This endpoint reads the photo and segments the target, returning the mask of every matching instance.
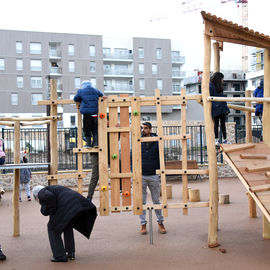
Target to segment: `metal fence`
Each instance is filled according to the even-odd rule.
[[[45,128],[32,128],[30,129],[21,129],[21,151],[25,150],[29,151],[29,163],[48,163],[48,140],[48,130]],[[75,170],[77,167],[77,155],[72,153],[72,149],[77,146],[77,128],[58,128],[57,134],[58,142],[58,170]],[[188,160],[196,160],[200,164],[204,164],[208,162],[205,131],[205,128],[202,124],[197,126],[187,126],[187,134],[191,134],[191,139],[187,139],[187,156]],[[164,146],[165,160],[182,160],[182,153],[181,140],[166,140]],[[6,163],[14,163],[13,143],[14,133],[13,129],[4,129],[3,127],[1,136],[4,140],[4,149],[6,153]],[[163,131],[164,135],[181,135],[181,126],[164,126]],[[237,142],[241,142],[245,134],[244,126],[237,126],[236,130]],[[83,169],[91,169],[90,154],[83,154]],[[222,156],[218,156],[218,162],[223,162]],[[157,132],[157,129],[154,125],[153,132]]]
[[[246,131],[246,126],[244,125],[236,125],[235,128],[235,142],[238,143],[245,143]],[[255,143],[257,143],[261,141],[262,139],[262,126],[260,125],[252,125],[252,141]]]

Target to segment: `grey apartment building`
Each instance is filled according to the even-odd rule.
[[[156,88],[160,89],[162,95],[179,95],[182,86],[185,73],[182,69],[185,59],[180,53],[179,47],[173,45],[172,41],[168,39],[142,38],[136,37],[124,39],[107,39],[100,35],[89,35],[35,32],[25,31],[0,30],[0,116],[22,116],[27,117],[42,116],[46,114],[46,106],[38,106],[37,101],[49,98],[49,78],[57,79],[57,90],[58,98],[72,99],[83,80],[91,80],[92,84],[106,95],[117,95],[123,93],[136,96],[153,96]],[[58,106],[58,113],[63,116],[63,121],[59,123],[60,126],[71,127],[76,126],[76,111],[74,105]],[[174,119],[177,113],[179,119],[179,106],[168,106],[163,109],[163,119]],[[156,120],[154,108],[142,108],[142,120]]]

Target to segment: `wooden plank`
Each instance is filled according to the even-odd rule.
[[[265,176],[269,178],[270,178],[270,172],[269,171],[265,173]]]
[[[20,120],[20,122],[25,121],[30,122],[39,121],[54,120],[59,119],[61,118],[56,116],[58,115],[54,116],[37,117],[25,118],[9,117],[0,117],[0,121],[16,121]]]
[[[229,144],[231,145],[225,144],[227,145],[221,144],[221,146],[222,150],[227,153],[229,153],[242,150],[253,148],[255,148],[255,144],[247,143],[249,144]]]
[[[141,133],[140,114],[141,116],[140,109],[140,98],[136,97],[132,97],[131,102],[131,116],[132,138],[132,151],[133,185],[133,213],[136,215],[140,215],[143,213],[142,196],[142,174],[141,151]]]
[[[249,213],[249,217],[254,218],[256,218],[257,217],[256,204],[255,200],[254,200],[250,194],[251,193],[248,193],[248,197]]]
[[[253,192],[257,192],[255,193],[259,192],[268,191],[270,190],[270,184],[266,184],[268,185],[261,185],[250,187],[250,191]]]
[[[111,173],[109,174],[109,178],[113,179],[114,178],[128,178],[132,177],[133,174],[130,172],[128,173]],[[121,160],[122,158],[122,152],[121,154]]]
[[[163,139],[164,140],[178,140],[191,139],[191,135],[189,134],[185,134],[187,135],[173,135],[163,136],[163,138],[159,137],[160,136],[156,137],[145,137],[141,138],[141,142],[146,142],[159,141]]]
[[[163,171],[165,170],[164,149],[163,131],[162,120],[161,98],[161,97],[159,88],[155,90],[156,106],[157,128],[158,133],[158,137],[162,139],[158,142],[159,150],[160,170]],[[160,175],[161,181],[162,201],[162,203],[165,207],[167,204],[167,196],[166,181],[166,177],[165,173]],[[164,207],[163,212],[163,214],[166,218],[168,215],[168,209]]]
[[[0,121],[0,125],[5,126],[13,127],[14,125],[14,123],[4,122],[6,121]]]
[[[230,104],[228,104],[228,107],[231,109],[237,110],[244,111],[248,113],[255,112],[255,108],[253,107],[252,106],[251,108],[251,104],[250,105],[250,106],[245,105],[247,106],[245,106]],[[251,102],[247,102],[249,103],[252,103]]]
[[[240,154],[240,158],[243,159],[267,159],[267,155],[257,154]]]
[[[20,171],[19,169],[15,169],[14,175],[13,190],[13,201],[12,199],[13,205],[13,236],[15,237],[20,236],[20,223],[19,202],[19,196],[20,176]],[[15,121],[14,124],[14,163],[19,163],[20,161],[20,121]]]
[[[97,148],[73,148],[72,151],[73,149],[73,153],[98,153],[99,151],[99,149]]]
[[[57,135],[57,105],[52,104],[50,107],[50,116],[54,116],[56,118],[51,122],[50,129],[50,161],[51,165],[50,168],[50,172],[53,176],[54,175],[58,174],[58,154]],[[51,89],[51,99],[57,99],[57,93],[56,80],[52,80],[50,81]],[[50,180],[50,185],[55,185],[57,184],[57,180],[52,180],[51,182]]]
[[[110,144],[110,170],[112,174],[116,174],[120,172],[119,161],[119,134],[114,132],[110,134],[109,138]],[[119,207],[120,205],[120,179],[118,178],[112,178],[111,181],[111,207]],[[118,122],[118,109],[115,107],[111,108],[109,108],[109,128],[115,128]]]
[[[129,126],[129,107],[128,106],[124,107],[120,107],[120,129],[122,130],[127,129],[126,133],[125,131],[120,133],[121,156],[121,173],[124,174],[129,174],[129,176],[120,176],[122,181],[122,204],[123,206],[127,206],[131,205],[131,180],[132,174],[130,170],[131,169],[130,158],[130,135],[131,129]],[[128,97],[128,94],[121,94],[120,97]]]
[[[210,101],[224,102],[222,101],[233,102],[245,102],[250,101],[248,102],[264,103],[264,102],[268,103],[270,102],[270,98],[268,97],[260,98],[250,97],[218,97],[210,96],[206,99]]]
[[[245,169],[247,172],[251,173],[255,172],[259,172],[263,171],[270,170],[270,166],[268,164],[267,166],[257,167],[252,168],[248,167]]]
[[[122,132],[126,133],[131,131],[131,128],[129,127],[109,127],[107,130],[107,132],[112,133],[120,133],[118,132],[122,133]],[[121,115],[121,109],[125,109],[121,107],[120,110],[120,117]]]
[[[76,104],[76,102],[74,100],[70,99],[66,100],[64,99],[58,100],[60,99],[53,99],[49,100],[46,100],[38,101],[38,105],[53,105],[51,104],[57,105],[61,105]]]
[[[209,170],[208,169],[204,170],[193,170],[189,169],[183,170],[185,169],[179,170],[170,170],[164,169],[166,170],[157,170],[156,172],[157,174],[172,175],[189,175],[196,174],[194,175],[199,174],[204,174],[208,175],[209,174]]]
[[[98,115],[100,115],[100,113],[104,113],[106,117],[102,118],[98,117],[98,131],[99,129],[98,136],[99,150],[100,150],[98,155],[99,157],[99,182],[100,210],[100,214],[101,216],[105,216],[109,215],[109,197],[108,174],[108,149],[107,126],[107,99],[100,98],[99,101],[99,111]]]
[[[85,178],[87,174],[85,173],[79,174],[81,173],[76,173],[66,174],[67,173],[63,174],[49,175],[47,177],[48,180],[66,179],[69,179],[81,177],[79,178]]]

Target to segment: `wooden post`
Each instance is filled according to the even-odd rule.
[[[187,170],[187,139],[186,119],[186,91],[185,89],[181,89],[181,96],[183,99],[182,103],[181,104],[181,134],[184,136],[181,142],[182,142],[182,168],[183,170]],[[182,197],[183,203],[187,203],[188,201],[189,194],[188,193],[188,175],[186,174],[182,174]],[[183,215],[187,215],[188,213],[188,208],[183,208]]]
[[[210,194],[209,203],[209,215],[208,238],[208,247],[214,247],[218,246],[217,232],[218,228],[218,178],[217,161],[215,145],[214,130],[214,126],[211,114],[212,103],[208,101],[209,91],[210,72],[211,52],[211,41],[210,37],[206,34],[204,34],[204,65],[202,83],[202,93],[204,108],[204,115],[206,136],[209,170],[209,181],[210,189],[209,196]]]
[[[140,215],[143,213],[142,194],[142,174],[141,151],[141,139],[140,110],[140,98],[138,97],[132,97],[131,102],[131,116],[132,124],[131,122],[132,134],[132,151],[133,185],[133,213],[136,215]]]
[[[245,113],[245,117],[246,135],[246,143],[252,143],[252,128],[251,113],[250,111],[246,111]],[[250,194],[248,192],[248,201],[249,213],[249,217],[254,218],[258,217],[257,216],[256,209],[256,204],[254,200]],[[245,97],[251,97],[252,90],[246,90],[245,95]],[[245,101],[245,106],[250,107],[251,107],[251,103],[252,102],[248,101],[246,103]]]
[[[81,152],[79,152],[75,155],[77,155],[77,163],[78,181],[78,193],[82,194],[83,192],[83,180],[82,176],[83,172],[83,153]],[[82,148],[83,146],[82,127],[82,115],[80,112],[80,103],[76,103],[77,111],[77,146],[78,148]]]
[[[213,43],[214,57],[214,72],[219,72],[220,70],[220,55],[219,42],[215,42]]]
[[[19,195],[20,175],[20,169],[15,169],[14,172],[13,194],[13,236],[15,237],[20,235],[20,226],[19,205]],[[20,163],[20,121],[14,121],[14,163],[16,164]]]
[[[200,190],[198,189],[189,189],[189,201],[192,202],[199,202],[200,200]]]
[[[245,113],[245,117],[246,133],[246,143],[252,143],[252,128],[251,113],[250,111],[246,111]],[[249,90],[246,90],[245,95],[245,97],[251,97],[251,92],[253,91]],[[246,107],[251,107],[251,103],[252,102],[248,101],[244,103]]]
[[[269,121],[270,115],[270,103],[264,102],[263,105],[263,122],[262,120],[263,128],[263,140],[269,147],[270,145],[270,125]],[[265,49],[264,54],[264,97],[270,97],[270,49]],[[264,239],[270,239],[270,224],[264,215],[264,219],[263,234]]]
[[[108,175],[108,148],[107,125],[107,99],[100,98],[99,100],[98,127],[99,132],[98,132],[99,154],[98,152],[99,160],[99,186],[100,206],[100,214],[101,216],[105,216],[109,215],[109,198]],[[100,116],[102,113],[104,116],[102,119]]]
[[[51,116],[55,116],[54,120],[51,120],[50,131],[50,149],[51,159],[50,157],[51,165],[51,169],[50,171],[52,175],[54,175],[58,174],[58,155],[57,136],[57,104],[51,104],[51,109],[50,114]],[[57,93],[56,80],[51,80],[51,100],[57,100]],[[56,185],[57,183],[57,179],[53,179],[55,180],[49,180],[49,184],[52,185]]]

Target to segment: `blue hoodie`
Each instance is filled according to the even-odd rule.
[[[260,86],[256,88],[253,94],[254,97],[258,97],[259,98],[264,97],[264,82],[262,79],[260,82]],[[261,114],[263,111],[263,104],[256,104],[255,115]]]
[[[76,102],[80,102],[80,112],[81,114],[85,114],[94,115],[98,113],[98,99],[103,96],[103,93],[97,89],[93,87],[90,81],[83,81],[81,87],[82,88],[77,91],[77,93],[74,97],[74,101]]]

